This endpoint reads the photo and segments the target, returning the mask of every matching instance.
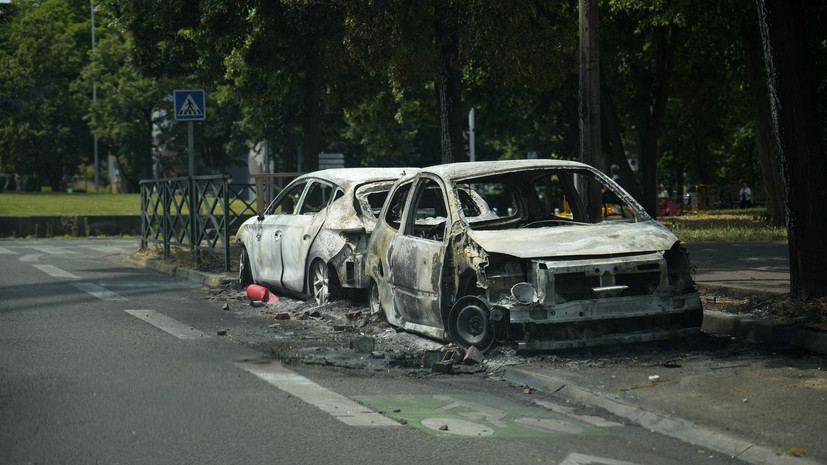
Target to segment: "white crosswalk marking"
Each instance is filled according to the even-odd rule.
[[[327,413],[346,424],[353,426],[400,426],[398,422],[377,413],[339,394],[329,390],[300,375],[289,370],[276,362],[271,362],[266,364],[246,363],[237,363],[236,365],[288,393],[295,396]]]
[[[156,311],[152,310],[124,310],[129,314],[146,322],[182,340],[196,340],[209,338],[209,336],[201,331]]]
[[[21,256],[19,259],[20,262],[32,262],[40,260],[38,259],[44,254],[26,254],[28,255]]]
[[[101,300],[110,301],[123,301],[128,300],[126,297],[111,291],[103,287],[93,283],[72,283],[73,286],[88,293]]]
[[[0,254],[16,254],[16,252],[12,251],[9,249],[4,247],[0,247]]]
[[[31,246],[31,248],[46,254],[79,254],[79,252],[66,248],[60,247],[50,246]]]
[[[46,264],[42,265],[38,264],[39,265],[32,265],[36,268],[48,274],[53,277],[60,278],[64,278],[79,279],[79,277],[69,272],[63,270],[53,265]]]

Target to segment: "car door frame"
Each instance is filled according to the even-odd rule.
[[[314,178],[309,181],[300,200],[290,223],[282,225],[282,233],[283,237],[281,245],[282,268],[281,287],[296,292],[304,292],[309,265],[308,258],[311,254],[315,240],[325,222],[330,204],[336,196],[336,191],[343,191],[340,187],[330,181]],[[318,211],[312,212],[304,211],[312,189],[319,185],[326,185],[330,190],[330,194],[325,202]]]
[[[388,282],[392,290],[393,304],[402,317],[406,328],[441,338],[445,338],[445,328],[442,312],[442,294],[441,289],[449,238],[448,232],[451,221],[448,199],[448,192],[441,179],[433,175],[421,174],[414,182],[408,195],[402,222],[392,241],[388,254]],[[426,182],[434,182],[441,193],[446,215],[443,227],[442,237],[439,241],[432,238],[416,236],[417,216],[415,209],[422,197],[422,193]]]
[[[282,249],[281,245],[282,241],[283,227],[296,213],[310,183],[310,179],[300,179],[286,186],[265,211],[264,218],[256,222],[255,247],[248,246],[248,254],[254,267],[254,271],[257,281],[276,288],[283,288],[281,279],[283,270]],[[279,212],[274,211],[282,202],[296,190],[301,185],[301,191],[294,201],[293,209],[288,212],[283,211]]]

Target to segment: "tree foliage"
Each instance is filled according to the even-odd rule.
[[[19,173],[27,178],[26,188],[40,191],[41,184],[59,191],[64,164],[74,168],[93,145],[82,119],[82,108],[69,92],[70,83],[77,77],[86,59],[85,50],[81,44],[85,13],[82,7],[85,3],[75,0],[54,0],[40,5],[19,2],[0,30],[0,97],[7,103],[0,108],[0,171],[7,173]]]
[[[318,151],[343,150],[351,165],[422,165],[466,158],[463,137],[469,108],[475,109],[477,159],[520,158],[533,151],[541,157],[577,159],[577,2],[452,0],[448,1],[359,0],[174,0],[160,3],[147,0],[100,0],[99,50],[89,55],[88,4],[76,0],[18,1],[2,9],[0,84],[1,152],[3,171],[30,174],[44,165],[57,174],[63,162],[88,163],[92,134],[127,166],[132,179],[148,175],[152,155],[163,145],[183,157],[164,161],[170,172],[181,173],[185,145],[184,126],[169,119],[171,91],[176,88],[205,88],[210,120],[196,124],[199,158],[213,170],[225,170],[231,158],[266,139],[280,159],[279,170],[294,171],[301,152],[304,170],[313,169]],[[754,57],[757,12],[751,0],[725,0],[701,7],[690,1],[609,0],[601,3],[600,15],[604,167],[616,161],[626,170],[627,187],[655,214],[663,186],[718,185],[726,197],[742,180],[750,184],[759,200],[774,200],[774,174],[763,90],[766,85]],[[816,2],[804,2],[806,25],[819,109],[825,107],[825,34],[819,27],[826,8]],[[97,105],[90,105],[91,81],[97,79],[100,97]],[[24,34],[29,26],[43,29],[42,38]],[[625,161],[636,158],[642,170],[634,174]],[[39,118],[46,111],[55,118]]]

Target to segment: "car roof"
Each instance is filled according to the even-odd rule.
[[[524,160],[507,160],[493,161],[465,162],[430,166],[421,170],[424,172],[432,173],[445,179],[451,179],[513,171],[529,169],[556,168],[590,168],[589,165],[574,161],[547,159],[526,159]]]
[[[307,173],[296,179],[318,178],[329,181],[343,188],[350,188],[368,182],[390,180],[396,180],[408,173],[419,170],[417,168],[348,168],[328,169]]]

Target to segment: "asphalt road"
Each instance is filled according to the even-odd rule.
[[[228,329],[261,326],[246,313],[226,310],[198,284],[123,264],[123,251],[137,247],[133,240],[83,240],[75,241],[0,241],[0,464],[176,463],[391,463],[538,463],[623,465],[642,464],[729,464],[742,462],[682,440],[658,434],[586,406],[569,405],[556,398],[522,390],[484,371],[450,376],[426,375],[407,376],[405,372],[350,370],[319,366],[285,367],[264,354],[225,335]]]

